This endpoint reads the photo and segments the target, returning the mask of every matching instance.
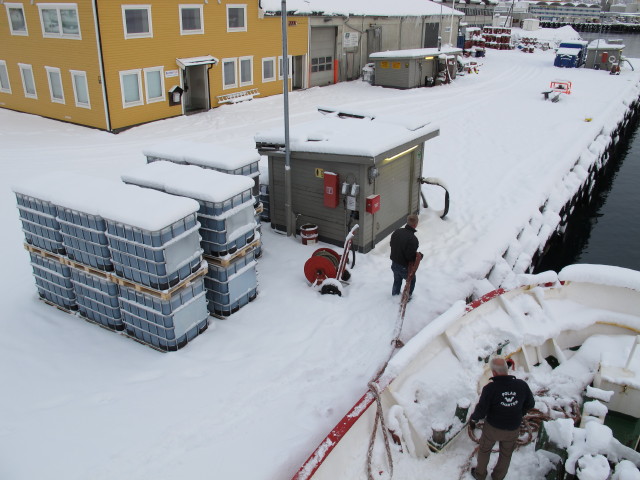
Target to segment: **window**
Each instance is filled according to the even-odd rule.
[[[236,78],[237,58],[230,58],[222,60],[223,80],[223,89],[233,88],[237,87],[237,76]]]
[[[0,60],[0,92],[7,93],[12,93],[11,91],[6,63],[4,60]]]
[[[151,15],[151,6],[143,5],[127,6],[123,4],[122,9],[125,38],[140,38],[153,37]]]
[[[59,68],[44,66],[47,72],[47,76],[48,80],[50,93],[51,97],[51,101],[55,103],[65,103],[64,93],[62,85],[60,70]]]
[[[204,32],[202,17],[203,13],[203,5],[179,5],[180,13],[180,27],[182,35],[199,34],[203,34]]]
[[[262,58],[262,82],[266,82],[275,81],[276,77],[275,70],[275,57]]]
[[[123,106],[125,108],[136,106],[143,105],[141,79],[141,72],[138,68],[137,70],[120,71],[121,90]]]
[[[253,56],[248,56],[244,57],[239,57],[239,69],[240,85],[241,87],[251,85],[253,84]]]
[[[44,37],[61,38],[73,38],[80,39],[80,31],[77,8],[75,4],[38,4],[43,35]]]
[[[313,73],[317,72],[330,71],[332,70],[333,63],[333,59],[330,55],[329,57],[317,57],[311,59],[311,72]]]
[[[228,4],[227,7],[227,31],[232,32],[247,31],[246,20],[246,5],[234,4]]]
[[[78,107],[90,109],[91,108],[89,98],[86,72],[80,71],[70,70],[75,100],[75,105]]]
[[[10,29],[12,35],[21,35],[25,36],[29,34],[28,33],[24,11],[22,4],[18,3],[5,3],[5,5],[8,17]]]
[[[283,57],[278,57],[278,78],[281,79],[283,78],[283,63],[282,61]],[[292,56],[288,56],[288,78],[292,78],[293,74],[292,69]]]
[[[30,98],[37,99],[37,95],[33,73],[31,65],[18,63],[18,65],[20,70],[22,81],[24,93],[25,97]]]
[[[146,102],[151,103],[165,101],[164,82],[164,72],[163,67],[144,68],[145,89],[146,95]]]

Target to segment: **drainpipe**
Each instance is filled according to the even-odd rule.
[[[97,49],[98,53],[101,81],[103,99],[103,103],[105,110],[105,119],[107,131],[111,132],[110,111],[108,101],[106,86],[106,80],[104,72],[104,61],[102,51],[100,27],[98,15],[97,0],[93,0],[92,4],[94,16],[94,23],[96,35]]]
[[[287,17],[286,0],[281,0],[281,7],[282,26],[283,74],[283,89],[284,111],[285,154],[285,206],[285,213],[287,236],[291,236],[293,232],[292,219],[292,195],[290,157],[289,134],[289,112],[288,89],[288,60],[287,37]]]

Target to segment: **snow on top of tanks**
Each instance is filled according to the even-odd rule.
[[[194,199],[173,196],[162,192],[71,172],[55,172],[55,173],[32,178],[15,185],[13,191],[51,202],[58,206],[93,215],[98,215],[109,220],[150,231],[158,231],[199,210],[199,205]]]
[[[254,149],[246,149],[234,148],[217,144],[212,144],[182,140],[172,140],[158,143],[147,147],[142,150],[144,155],[173,161],[179,163],[186,163],[204,167],[217,168],[228,170],[234,170],[259,161],[260,157]]]
[[[165,161],[156,161],[131,170],[122,175],[123,182],[160,189],[166,192],[208,202],[219,203],[250,189],[254,186],[254,181],[249,177],[238,175],[232,175],[191,165],[179,165]]]

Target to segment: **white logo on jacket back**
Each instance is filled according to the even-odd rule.
[[[517,405],[516,394],[516,392],[502,392],[502,400],[499,404],[505,407],[512,407]]]

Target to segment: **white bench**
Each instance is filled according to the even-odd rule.
[[[249,90],[231,93],[217,96],[218,103],[236,103],[244,101],[253,99],[253,97],[259,95],[258,89],[249,89]]]

